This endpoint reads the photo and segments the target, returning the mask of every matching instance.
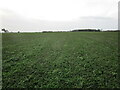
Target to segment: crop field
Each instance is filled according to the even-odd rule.
[[[116,32],[59,32],[60,33],[56,32],[52,33],[3,33],[2,36],[2,69],[3,67],[2,76],[3,83],[2,86],[4,88],[120,88],[118,78],[118,33]]]

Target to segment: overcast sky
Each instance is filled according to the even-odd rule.
[[[112,29],[117,29],[118,27],[118,1],[120,0],[0,0],[0,18],[1,24],[0,28],[4,28],[9,30],[10,31],[33,31],[52,30],[68,30],[82,28],[93,28]]]

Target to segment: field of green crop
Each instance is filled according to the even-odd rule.
[[[2,53],[2,68],[3,66],[2,78],[3,82],[2,87],[5,88],[119,88],[118,75],[118,33],[116,32],[61,32],[57,33],[7,33],[2,34],[2,46],[3,44]]]

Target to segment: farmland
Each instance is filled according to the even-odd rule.
[[[2,36],[2,68],[3,66],[2,78],[3,82],[2,87],[5,88],[119,88],[118,75],[118,33],[116,32],[58,32],[60,33],[55,32],[53,33],[3,33]]]

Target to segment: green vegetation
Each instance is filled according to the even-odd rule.
[[[54,33],[5,33],[2,35],[3,43],[3,52],[2,50],[3,56],[3,88],[119,88],[118,76],[117,72],[118,68],[118,33],[116,32],[61,32],[57,33],[58,32]]]

